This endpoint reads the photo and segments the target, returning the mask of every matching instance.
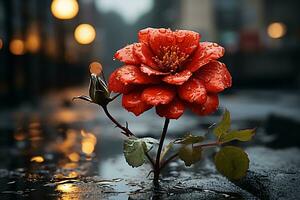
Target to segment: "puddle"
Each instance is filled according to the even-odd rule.
[[[205,159],[193,167],[185,168],[181,162],[172,162],[168,168],[163,173],[162,188],[157,189],[152,188],[151,176],[147,177],[151,167],[147,164],[139,168],[133,168],[128,166],[122,154],[122,140],[118,135],[119,131],[113,128],[108,121],[103,120],[103,116],[96,118],[99,114],[94,107],[81,107],[76,111],[68,107],[52,111],[45,110],[51,114],[44,114],[44,112],[35,112],[15,113],[5,125],[0,127],[0,199],[71,199],[75,200],[80,199],[187,199],[242,199],[251,196],[247,192],[232,184],[216,173],[209,159]],[[148,122],[156,128],[161,128],[161,124],[149,119],[146,114],[146,119],[133,128],[142,131],[143,127],[147,130],[152,130]],[[193,130],[201,130],[215,120],[217,116],[213,116],[213,121],[205,117],[201,125],[194,119],[189,128]],[[239,126],[254,127],[262,124],[257,120],[247,119],[233,122]],[[179,129],[172,123],[171,132],[172,139]],[[273,130],[273,123],[268,123],[268,130]],[[293,127],[299,128],[299,122],[293,122]],[[208,156],[214,152],[206,152]],[[126,120],[126,116],[119,116]],[[119,114],[119,110],[113,110]]]

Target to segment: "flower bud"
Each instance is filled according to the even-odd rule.
[[[106,84],[100,77],[95,74],[91,74],[90,84],[89,91],[89,95],[93,103],[95,103],[99,105],[104,106],[108,104],[110,100],[110,92],[109,92]]]

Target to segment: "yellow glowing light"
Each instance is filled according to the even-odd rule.
[[[0,51],[3,47],[3,41],[4,40],[0,39]]]
[[[90,73],[93,74],[100,75],[102,73],[103,69],[101,63],[95,61],[95,62],[90,63],[89,67],[90,69]]]
[[[274,22],[269,25],[267,29],[267,34],[268,32],[269,37],[276,39],[283,37],[286,33],[286,28],[285,24],[278,22]]]
[[[76,162],[78,162],[80,159],[80,155],[78,153],[74,152],[70,154],[69,153],[68,157],[71,161]]]
[[[33,162],[41,163],[44,162],[44,158],[41,156],[34,156],[36,157],[32,157],[30,161]]]
[[[64,193],[68,193],[77,191],[77,187],[73,184],[69,183],[64,183],[66,184],[61,184],[57,185],[56,190]]]
[[[78,14],[79,8],[78,2],[75,0],[53,0],[51,4],[51,11],[54,16],[59,19],[71,19],[75,17]]]
[[[81,24],[77,26],[74,33],[74,36],[76,40],[79,44],[89,44],[94,41],[94,40],[96,36],[96,32],[94,28],[94,27],[89,24]]]
[[[82,136],[83,136],[81,144],[82,146],[82,152],[88,155],[92,154],[95,148],[95,146],[97,142],[97,138],[91,133],[87,133],[83,131],[81,131]]]
[[[23,40],[19,39],[13,39],[10,43],[9,48],[12,54],[17,55],[23,55],[25,52],[25,46]]]

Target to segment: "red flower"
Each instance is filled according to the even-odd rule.
[[[198,115],[208,115],[214,112],[217,108],[219,103],[217,94],[227,88],[231,86],[231,75],[224,64],[216,60],[224,55],[224,48],[215,43],[207,42],[199,42],[200,38],[199,34],[195,32],[186,30],[178,30],[173,32],[169,29],[159,28],[161,29],[147,28],[138,32],[139,43],[131,44],[117,51],[114,57],[124,63],[125,65],[115,70],[111,75],[109,79],[109,90],[114,92],[123,94],[122,103],[123,107],[137,116],[155,106],[157,114],[162,117],[166,117],[172,119],[177,119],[183,114],[185,107],[189,108]]]

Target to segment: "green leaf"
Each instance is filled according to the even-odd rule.
[[[196,148],[191,145],[184,145],[186,146],[182,146],[179,150],[178,155],[181,160],[183,160],[186,166],[190,166],[195,163],[201,160],[202,149],[198,147]]]
[[[249,162],[248,155],[240,148],[232,146],[227,146],[223,148],[216,154],[216,155],[214,159],[217,170],[223,175],[230,179],[238,180],[239,179],[245,176],[247,171],[249,167]]]
[[[137,140],[144,142],[146,146],[145,152],[147,152],[151,150],[154,144],[158,144],[159,142],[158,140],[150,137],[147,137],[138,139]]]
[[[226,134],[230,128],[231,125],[230,112],[226,109],[223,115],[222,120],[218,123],[216,125],[214,129],[213,128],[213,133],[219,138],[224,134]]]
[[[188,134],[187,134],[182,138],[175,141],[176,144],[182,144],[186,145],[198,143],[202,142],[204,139],[204,137],[202,136],[195,136],[190,133]]]
[[[133,167],[138,167],[145,163],[145,153],[149,151],[152,147],[154,143],[158,143],[156,142],[158,141],[152,138],[140,138],[142,139],[131,137],[124,141],[124,144],[123,149],[125,158],[128,164]]]
[[[174,141],[171,141],[170,143],[163,148],[160,158],[160,161],[162,161],[165,156],[168,152],[173,146],[174,145]]]
[[[220,142],[224,143],[229,142],[235,140],[243,141],[247,141],[251,140],[255,133],[255,129],[246,129],[244,130],[240,130],[232,131],[225,135],[222,135],[220,138]]]

